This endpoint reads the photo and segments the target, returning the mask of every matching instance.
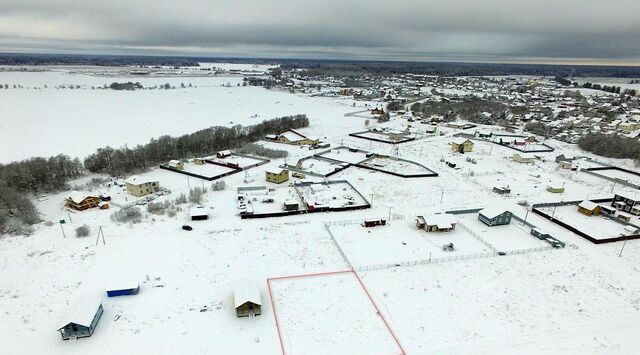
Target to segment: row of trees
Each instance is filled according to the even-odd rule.
[[[84,166],[91,172],[118,175],[140,171],[172,159],[193,157],[207,155],[217,151],[236,147],[261,139],[265,135],[308,126],[309,121],[305,114],[272,119],[252,126],[245,127],[238,125],[231,127],[212,127],[178,137],[165,136],[155,139],[144,145],[139,145],[133,148],[125,147],[115,149],[110,147],[102,148],[85,159]]]
[[[509,107],[499,102],[483,100],[476,98],[471,99],[466,99],[461,102],[455,101],[440,101],[442,102],[429,101],[422,103],[414,103],[411,107],[411,111],[421,113],[423,117],[429,117],[432,115],[442,115],[445,121],[450,121],[454,120],[458,117],[473,122],[484,123],[484,117],[482,114],[486,112],[491,114],[492,119],[504,118],[509,110]]]
[[[582,137],[578,142],[580,148],[598,155],[613,158],[621,158],[634,159],[636,163],[640,163],[640,144],[635,140],[629,139],[615,135],[590,134]]]
[[[261,139],[264,135],[308,126],[310,120],[304,115],[295,115],[268,120],[254,126],[214,127],[178,137],[165,136],[151,140],[147,145],[140,145],[132,149],[125,147],[115,149],[108,147],[99,149],[82,163],[79,159],[63,155],[46,158],[39,157],[6,164],[0,164],[0,234],[9,233],[23,233],[29,230],[28,226],[40,221],[39,214],[29,197],[34,194],[64,190],[68,181],[80,177],[86,168],[92,172],[119,175],[139,171],[172,159],[208,155],[220,150],[236,147],[246,143]],[[274,154],[278,151],[262,151],[266,154]]]

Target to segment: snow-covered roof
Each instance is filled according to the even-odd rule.
[[[100,298],[92,297],[85,297],[78,302],[74,308],[70,309],[70,311],[63,321],[58,329],[62,329],[70,323],[72,323],[83,326],[88,327],[90,326],[95,316],[97,310],[100,306],[102,302]]]
[[[578,205],[580,207],[588,210],[592,210],[599,206],[595,203],[591,201],[585,200]]]
[[[125,180],[125,183],[133,185],[140,185],[152,182],[158,182],[158,180],[153,179],[146,177],[134,175]]]
[[[425,221],[427,225],[436,225],[440,229],[445,229],[452,228],[453,224],[456,224],[457,221],[453,215],[449,214],[437,214],[435,215],[431,215],[424,217]]]
[[[296,141],[301,140],[306,138],[305,136],[301,134],[294,131],[289,130],[282,133],[280,135],[286,138],[287,140],[292,141]]]
[[[190,210],[190,216],[193,217],[204,216],[208,216],[208,214],[207,210],[203,207],[195,207]]]
[[[469,139],[463,138],[455,138],[452,142],[459,145],[463,144],[468,141],[472,143]]]
[[[69,199],[75,203],[80,203],[86,198],[90,196],[77,191],[72,191],[67,195],[66,199]]]
[[[126,280],[122,281],[122,280],[108,285],[106,288],[108,291],[119,290],[124,290],[135,289],[139,288],[139,283],[136,281],[130,280]]]
[[[247,280],[239,280],[236,284],[234,290],[234,308],[237,308],[242,305],[248,302],[259,305],[262,305],[259,288]]]
[[[509,211],[504,208],[498,207],[488,207],[490,208],[485,208],[479,211],[479,213],[490,219],[497,217],[502,214]]]

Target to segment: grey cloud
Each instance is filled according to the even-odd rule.
[[[486,58],[524,60],[528,58],[587,59],[640,63],[640,22],[636,19],[640,10],[640,2],[633,0],[605,1],[581,0],[498,0],[490,1],[456,0],[375,2],[359,0],[351,1],[277,1],[197,1],[163,2],[146,0],[132,1],[69,1],[4,0],[0,5],[0,50],[23,48],[60,51],[90,51],[124,53],[154,53],[257,56],[294,56],[307,57],[389,59],[398,58],[427,59],[450,58],[464,60],[471,58]]]

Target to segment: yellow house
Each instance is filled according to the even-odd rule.
[[[513,161],[520,163],[525,163],[525,164],[529,163],[533,164],[536,158],[533,155],[529,154],[521,154],[517,153],[512,156]]]
[[[279,172],[271,171],[267,170],[265,174],[266,181],[279,184],[288,181],[289,177],[289,171],[285,169],[283,169]]]
[[[472,152],[474,144],[471,140],[467,139],[457,139],[452,142],[451,145],[453,151],[456,151],[461,153]]]
[[[141,197],[158,191],[159,187],[159,181],[150,179],[137,176],[133,176],[125,180],[126,188],[128,193],[135,196]]]
[[[275,140],[282,143],[298,145],[316,145],[319,143],[319,139],[313,139],[306,136],[296,131],[292,130],[288,130],[276,136]]]
[[[177,170],[183,170],[184,168],[184,164],[182,161],[176,160],[171,160],[168,165],[169,165],[170,168]]]

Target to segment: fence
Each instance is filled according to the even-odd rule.
[[[500,253],[496,252],[491,252],[462,255],[454,255],[445,257],[433,258],[411,261],[383,264],[368,265],[355,267],[354,271],[360,272],[380,270],[397,267],[408,267],[449,262],[470,260],[482,258],[513,255],[522,255],[530,253],[556,249],[552,246],[541,247],[515,250]]]
[[[457,227],[459,227],[479,241],[494,252],[497,253],[498,251],[495,247],[480,237],[480,236],[465,225],[458,221],[457,223]]]

